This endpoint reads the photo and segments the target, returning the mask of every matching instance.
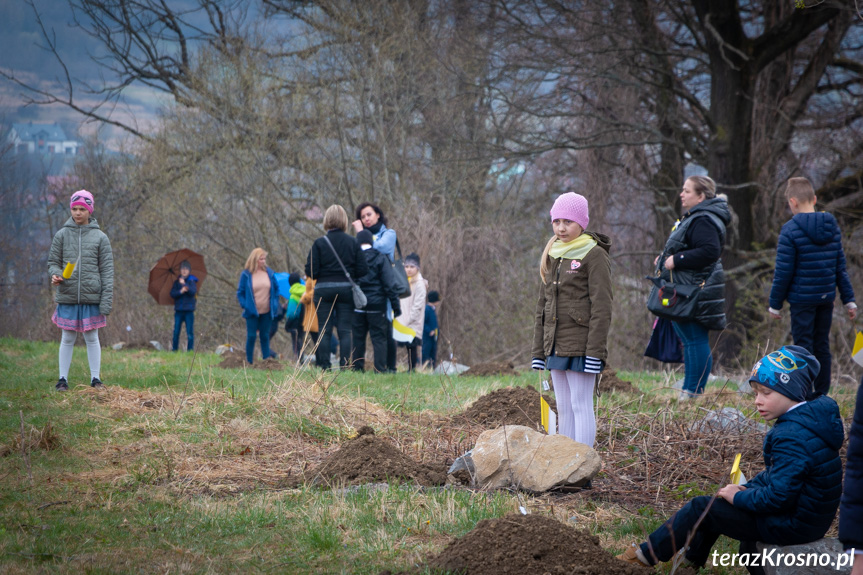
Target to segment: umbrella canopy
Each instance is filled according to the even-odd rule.
[[[164,255],[150,270],[148,288],[148,293],[161,305],[173,305],[174,301],[170,294],[173,283],[180,275],[180,264],[187,259],[191,267],[191,274],[197,278],[199,290],[207,274],[203,256],[188,249],[182,249]]]

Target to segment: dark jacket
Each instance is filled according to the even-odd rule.
[[[552,259],[546,283],[541,283],[535,314],[535,325],[532,358],[545,358],[553,354],[563,357],[592,357],[603,360],[607,359],[607,339],[611,318],[613,293],[608,252],[612,241],[606,235],[590,232],[585,232],[599,243],[579,262],[567,259]]]
[[[856,300],[846,268],[846,262],[841,240],[841,233],[837,222],[831,214],[824,212],[798,213],[782,227],[778,242],[774,277],[769,300],[770,307],[777,310],[781,308],[785,300],[793,304],[819,304],[833,301],[838,287],[843,305]]]
[[[324,238],[318,238],[314,242],[308,255],[305,270],[306,276],[320,283],[348,283],[348,279],[329,245]],[[368,273],[368,265],[361,248],[355,238],[340,230],[329,230],[326,235],[347,271],[355,281]]]
[[[734,495],[734,506],[756,514],[759,533],[763,542],[781,545],[801,544],[822,538],[829,528],[836,514],[842,490],[842,464],[838,453],[844,439],[844,428],[836,402],[828,396],[821,396],[780,416],[764,441],[764,456],[765,469],[745,485],[746,489]]]
[[[100,229],[96,219],[91,217],[86,225],[78,226],[71,217],[54,236],[48,256],[48,274],[61,276],[64,268],[68,262],[77,263],[71,277],[58,285],[54,297],[55,302],[59,304],[91,304],[99,306],[101,314],[108,315],[112,312],[114,271],[112,248],[107,237]]]
[[[858,390],[855,410],[849,436],[847,452],[843,493],[841,499],[839,523],[839,538],[845,549],[863,549],[863,379]],[[862,560],[858,555],[857,560]]]
[[[175,311],[195,311],[196,307],[196,303],[197,285],[198,279],[194,276],[190,274],[185,281],[185,286],[189,290],[181,294],[181,290],[184,286],[178,279],[173,283],[170,295],[174,300],[174,307]]]
[[[703,201],[687,212],[670,235],[659,261],[660,276],[667,281],[684,285],[701,285],[703,290],[699,297],[696,312],[696,321],[707,329],[721,330],[726,327],[725,304],[725,278],[720,256],[726,233],[726,226],[732,220],[726,199],[712,198]],[[674,270],[665,269],[664,263],[668,256],[674,256]]]
[[[387,309],[387,300],[391,305],[395,316],[400,315],[401,311],[398,294],[396,289],[392,266],[387,256],[372,247],[363,251],[368,265],[368,273],[357,281],[367,299],[366,311],[381,311]]]
[[[237,299],[243,310],[243,317],[247,319],[260,316],[257,310],[252,282],[252,274],[245,268],[241,274],[237,291]],[[274,276],[273,270],[267,267],[266,271],[271,283],[270,294],[270,314],[274,319],[280,310],[279,295],[278,284]]]

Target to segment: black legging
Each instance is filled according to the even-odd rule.
[[[354,304],[350,283],[325,286],[315,285],[314,298],[319,327],[319,334],[316,355],[316,365],[323,369],[331,368],[330,355],[331,351],[330,346],[332,328],[335,323],[338,332],[340,363],[341,368],[349,366],[352,346],[352,328]]]

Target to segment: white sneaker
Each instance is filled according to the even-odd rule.
[[[693,395],[688,392],[684,391],[681,391],[678,396],[677,400],[679,401],[677,402],[683,402],[688,401],[694,397]]]

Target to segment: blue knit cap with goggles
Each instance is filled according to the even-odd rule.
[[[757,383],[778,392],[791,399],[800,402],[806,401],[811,393],[813,382],[820,370],[820,364],[817,359],[804,348],[797,346],[789,345],[771,353],[764,357],[755,364],[750,375],[749,381]]]

